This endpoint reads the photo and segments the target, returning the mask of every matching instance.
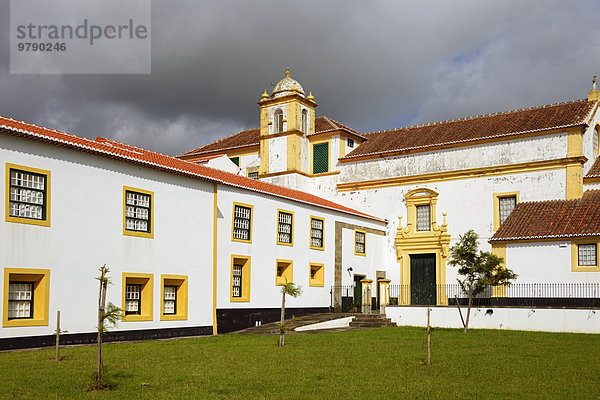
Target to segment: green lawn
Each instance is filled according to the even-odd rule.
[[[154,341],[105,345],[104,360],[117,384],[116,390],[108,392],[87,392],[82,390],[95,369],[95,347],[62,349],[65,360],[58,363],[48,360],[54,357],[53,350],[31,351],[0,354],[0,398],[104,398],[108,399],[137,398],[179,399],[183,398],[294,399],[334,398],[358,399],[409,398],[438,399],[527,398],[597,399],[600,395],[600,335],[594,335],[482,330],[472,330],[465,336],[459,330],[435,329],[432,333],[432,366],[426,366],[426,330],[422,328],[401,327],[372,329],[339,333],[325,333],[287,336],[285,348],[277,348],[277,336],[232,335],[160,342]]]

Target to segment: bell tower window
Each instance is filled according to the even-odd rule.
[[[308,125],[307,127],[308,119],[308,112],[305,108],[303,111],[302,109],[301,124],[301,128],[302,132],[308,133]]]
[[[283,112],[281,109],[277,109],[274,114],[274,133],[278,133],[283,132]]]

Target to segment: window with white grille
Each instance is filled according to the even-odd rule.
[[[47,201],[46,197],[47,189],[46,185],[47,179],[45,175],[14,169],[10,169],[10,185],[9,208],[9,216],[39,220],[46,220],[47,209]]]
[[[250,241],[251,235],[251,208],[238,205],[234,205],[234,210],[233,233],[233,238],[237,240]]]
[[[141,308],[141,284],[126,284],[125,303],[125,314],[140,314]]]
[[[597,244],[579,244],[578,247],[578,266],[597,266]]]
[[[232,297],[242,297],[242,270],[243,266],[240,264],[234,264],[233,266],[232,277]]]
[[[516,205],[516,196],[510,196],[506,197],[499,197],[499,223],[502,224],[513,210]]]
[[[354,140],[350,138],[347,138],[347,145],[349,148],[353,148],[354,146]]]
[[[417,231],[429,231],[431,228],[430,205],[416,205],[417,227]]]
[[[164,286],[163,301],[163,314],[167,315],[171,315],[176,314],[177,310],[176,303],[177,305],[177,286]]]
[[[292,242],[293,218],[293,214],[285,212],[279,211],[278,214],[278,243],[291,244]]]
[[[9,282],[8,305],[8,319],[20,319],[33,318],[33,283],[29,282]]]
[[[323,248],[323,243],[324,223],[322,219],[315,218],[311,218],[311,247],[316,248]]]
[[[152,208],[151,200],[152,202],[151,195],[127,190],[126,193],[126,211],[125,220],[126,224],[125,229],[130,231],[151,233],[151,206]]]
[[[366,252],[366,244],[365,239],[366,241],[366,236],[365,232],[355,231],[355,253],[361,254],[365,254]]]

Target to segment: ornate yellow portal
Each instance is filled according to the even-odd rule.
[[[436,299],[437,305],[447,305],[447,299],[446,290],[441,286],[446,284],[446,263],[449,253],[450,236],[447,232],[446,212],[443,214],[444,220],[441,226],[437,227],[436,210],[438,192],[430,189],[422,188],[409,191],[405,196],[407,208],[407,222],[406,227],[402,227],[402,219],[400,215],[395,243],[397,255],[397,259],[400,264],[400,284],[410,288],[411,282],[410,254],[435,254],[436,264],[436,284],[438,288],[436,292]],[[409,305],[411,297],[410,290],[402,290],[398,300],[399,304]],[[429,222],[425,218],[429,216]],[[419,218],[417,215],[419,208]]]

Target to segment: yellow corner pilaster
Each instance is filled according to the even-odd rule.
[[[213,305],[212,309],[213,319],[212,328],[213,326],[213,335],[217,335],[218,331],[217,320],[217,315],[216,311],[217,307],[217,244],[217,221],[218,213],[217,190],[218,186],[215,182],[213,185],[213,272],[213,294],[212,299]]]
[[[491,253],[502,258],[503,260],[502,267],[506,269],[506,244],[502,243],[492,243],[492,248]],[[493,287],[492,296],[495,297],[506,297],[506,286],[502,285],[504,286],[499,286]]]

